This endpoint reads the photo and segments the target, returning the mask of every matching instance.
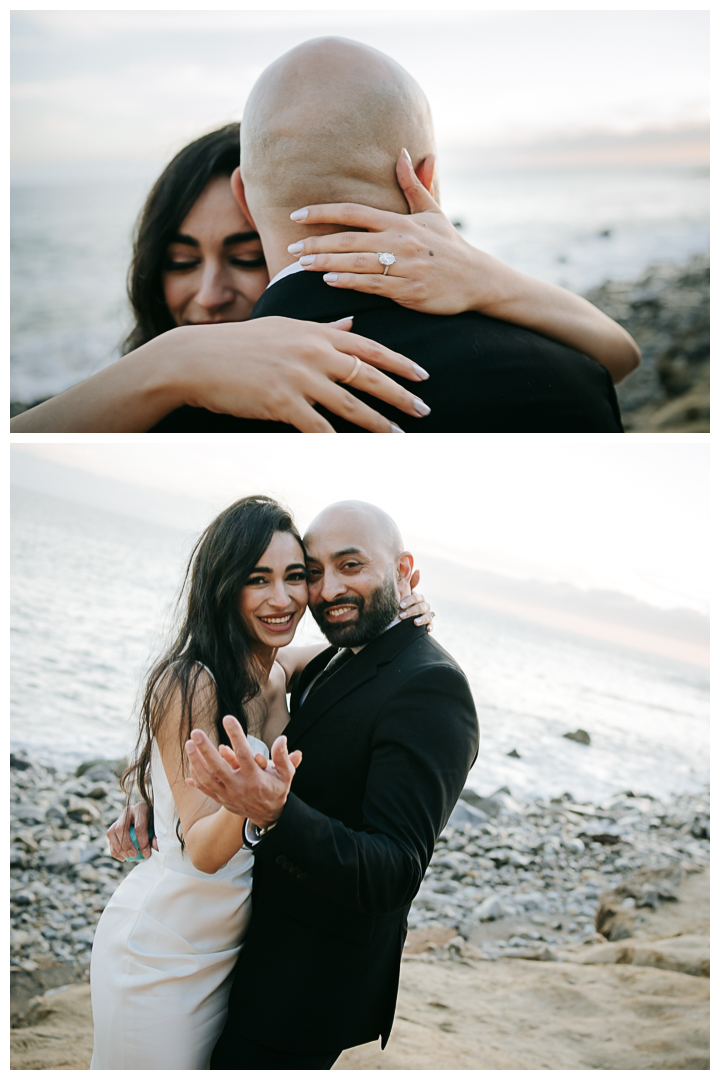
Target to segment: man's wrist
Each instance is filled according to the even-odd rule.
[[[243,834],[245,845],[251,849],[257,847],[270,830],[272,830],[277,824],[277,820],[264,827],[257,826],[248,819],[246,819],[243,828]]]

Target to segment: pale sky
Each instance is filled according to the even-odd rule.
[[[709,117],[709,13],[705,11],[506,10],[501,11],[371,10],[15,11],[12,15],[12,149],[14,164],[113,162],[163,163],[192,137],[231,119],[240,119],[249,90],[262,69],[289,48],[316,35],[337,34],[369,44],[393,56],[422,83],[433,109],[440,149],[470,145],[512,147],[597,133],[633,134],[648,129],[683,129],[707,125]]]
[[[520,439],[516,435],[433,435],[394,440],[344,434],[329,442],[319,435],[233,436],[231,441],[208,442],[207,437],[185,436],[182,442],[16,443],[13,447],[17,480],[46,473],[45,490],[70,499],[76,494],[72,474],[53,474],[52,462],[130,484],[118,509],[175,526],[200,530],[218,510],[242,495],[260,492],[275,496],[291,508],[302,530],[323,505],[353,497],[381,505],[396,518],[408,546],[478,568],[517,577],[619,591],[660,607],[682,606],[708,613],[711,564],[709,493],[709,445],[698,442],[619,440]],[[99,483],[99,505],[113,505],[103,494]]]

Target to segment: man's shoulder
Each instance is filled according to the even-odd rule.
[[[457,674],[467,682],[465,674],[459,663],[437,640],[434,636],[423,629],[421,633],[413,636],[401,653],[404,663],[416,669],[431,669],[437,674],[439,669],[445,669],[449,672]]]

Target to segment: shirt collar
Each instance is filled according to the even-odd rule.
[[[266,288],[269,288],[277,282],[290,275],[296,273],[305,269],[299,262],[295,262],[285,267],[273,277]]]

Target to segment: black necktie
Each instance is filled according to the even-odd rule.
[[[355,655],[349,647],[341,650],[331,658],[323,671],[312,684],[305,697],[304,701],[307,701],[315,693],[318,688],[326,682],[345,664]]]

